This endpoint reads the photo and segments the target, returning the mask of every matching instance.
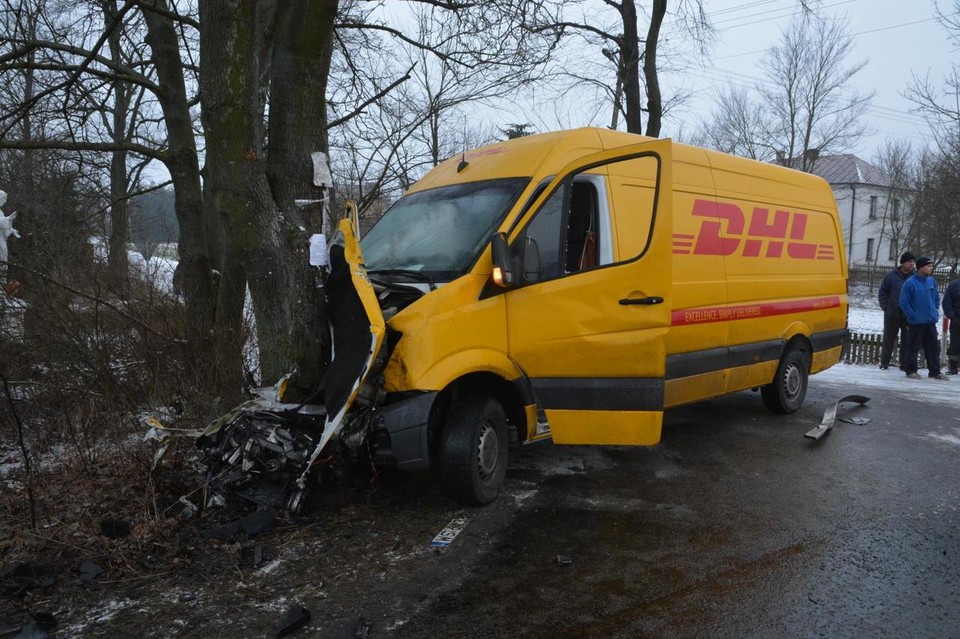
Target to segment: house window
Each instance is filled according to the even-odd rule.
[[[877,215],[878,203],[878,196],[874,195],[870,196],[870,200],[869,219],[876,219]]]
[[[875,239],[873,238],[868,238],[866,248],[866,261],[873,261],[874,257],[874,253]]]
[[[892,213],[891,217],[892,221],[899,221],[899,207],[900,203],[899,199],[892,199]]]
[[[889,250],[888,259],[892,261],[896,261],[898,254],[898,249],[896,240],[891,239],[889,245]]]

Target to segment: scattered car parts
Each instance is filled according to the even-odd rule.
[[[841,403],[850,402],[855,402],[863,406],[870,398],[859,395],[848,395],[829,405],[824,413],[822,420],[819,426],[805,433],[805,437],[818,440],[832,428],[836,420],[838,407]]]

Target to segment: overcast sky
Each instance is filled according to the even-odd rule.
[[[960,62],[960,56],[949,44],[944,30],[934,18],[933,0],[822,0],[819,10],[825,15],[847,17],[854,40],[854,59],[867,61],[867,65],[854,80],[862,91],[874,91],[876,95],[869,113],[869,126],[877,132],[854,150],[866,160],[872,159],[876,147],[886,138],[903,137],[915,145],[925,145],[928,131],[921,118],[911,112],[912,104],[902,96],[914,73],[924,77],[928,72],[939,87],[952,62]],[[758,63],[765,49],[777,41],[781,31],[797,12],[797,0],[705,0],[706,8],[718,32],[713,59],[713,68],[688,72],[689,81],[704,90],[697,93],[705,98],[719,82],[753,87],[762,76]],[[949,9],[949,0],[940,0],[942,8]]]

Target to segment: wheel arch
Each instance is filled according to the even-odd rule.
[[[527,428],[525,406],[520,393],[515,385],[497,374],[488,372],[474,372],[459,377],[446,386],[438,395],[434,402],[430,417],[430,438],[431,448],[435,449],[444,420],[455,400],[460,397],[469,395],[490,397],[499,403],[507,419],[508,425],[515,427],[521,442],[525,440]]]

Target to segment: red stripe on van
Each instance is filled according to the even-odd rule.
[[[671,326],[678,326],[758,318],[813,311],[839,307],[842,303],[839,296],[822,297],[787,301],[724,306],[720,307],[700,307],[675,310],[671,313]]]

